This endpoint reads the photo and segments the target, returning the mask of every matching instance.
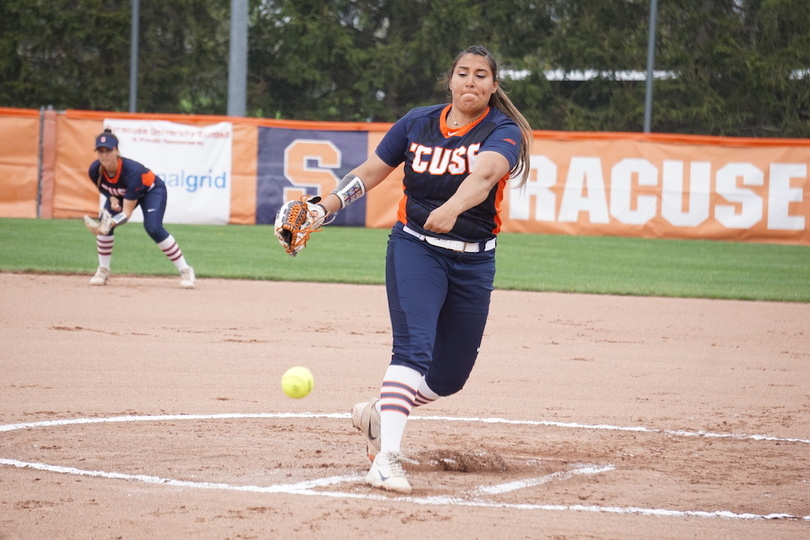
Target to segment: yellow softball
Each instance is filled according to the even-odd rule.
[[[283,375],[281,381],[281,385],[284,392],[287,396],[297,399],[307,396],[312,390],[314,386],[314,376],[308,368],[300,366],[296,366],[288,369]]]

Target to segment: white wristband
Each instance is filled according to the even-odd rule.
[[[361,179],[355,175],[347,174],[341,181],[335,189],[331,193],[336,195],[340,200],[342,209],[364,196],[366,192],[365,186]]]

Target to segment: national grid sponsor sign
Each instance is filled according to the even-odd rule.
[[[232,148],[233,128],[231,123],[225,122],[201,127],[165,121],[105,119],[103,127],[111,129],[118,139],[121,155],[140,162],[150,169],[166,183],[168,194],[168,201],[164,222],[169,223],[202,224],[227,224],[230,217]],[[133,215],[132,221],[143,221],[140,206]]]

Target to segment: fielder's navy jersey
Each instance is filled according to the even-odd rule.
[[[163,181],[152,172],[152,171],[140,163],[131,159],[119,157],[117,170],[114,176],[110,178],[97,159],[90,165],[88,173],[90,179],[96,185],[100,192],[108,196],[113,196],[131,200],[138,200],[154,185]]]
[[[472,124],[455,129],[450,128],[445,121],[451,104],[415,108],[396,122],[383,138],[376,150],[377,156],[390,166],[395,167],[404,162],[404,194],[399,206],[397,220],[424,234],[430,234],[422,228],[431,211],[440,206],[454,194],[463,180],[470,174],[477,154],[484,151],[495,151],[507,158],[511,169],[517,163],[522,135],[518,125],[500,110],[489,107],[482,117]],[[452,230],[440,236],[469,242],[481,242],[495,237],[502,226],[499,214],[503,193],[509,177],[508,173],[496,184],[482,203],[460,214]]]

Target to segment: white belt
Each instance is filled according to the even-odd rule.
[[[457,252],[471,252],[490,251],[496,247],[496,239],[494,238],[485,242],[482,251],[481,246],[482,243],[476,242],[465,242],[457,240],[446,239],[423,235],[405,225],[403,231],[415,237],[432,245]]]

